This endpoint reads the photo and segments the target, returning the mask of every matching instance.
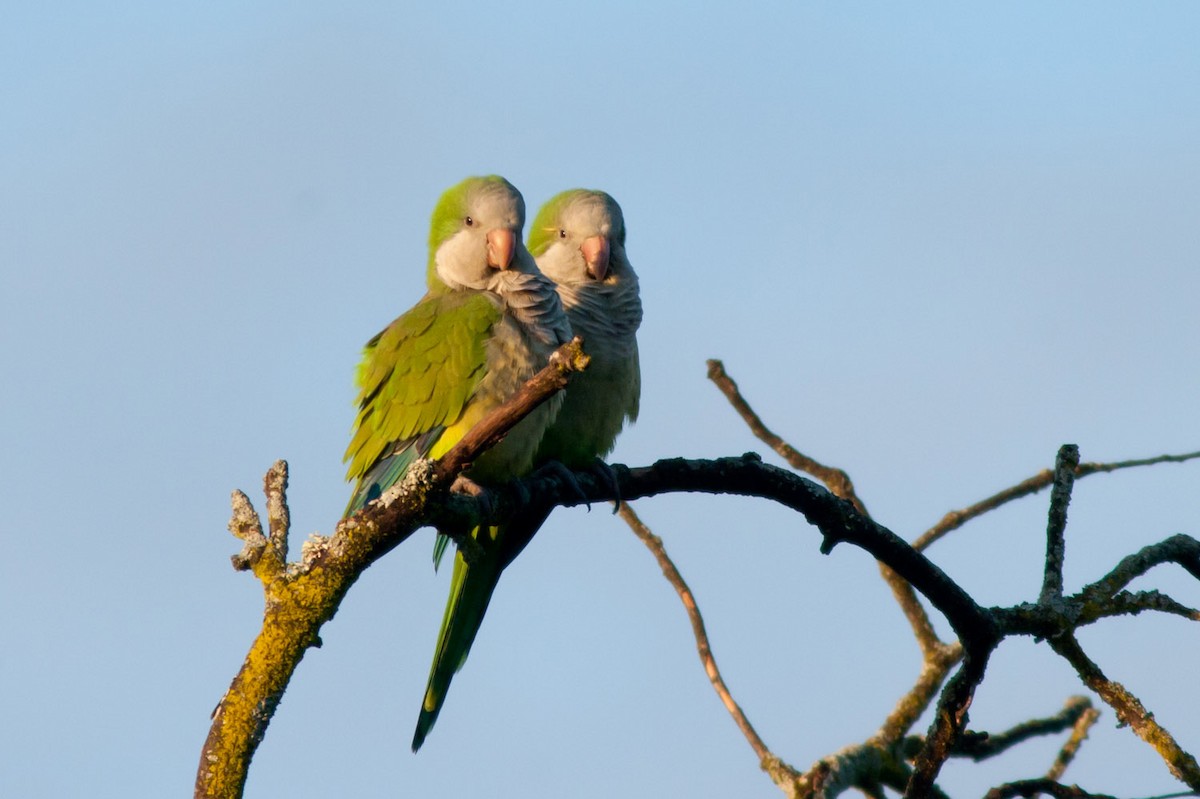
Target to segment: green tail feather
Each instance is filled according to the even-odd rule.
[[[486,536],[480,536],[478,528],[471,534],[484,550],[481,556],[468,566],[461,553],[455,554],[450,593],[438,638],[433,662],[412,744],[413,752],[418,750],[435,723],[454,675],[464,664],[501,574],[521,552],[548,517],[548,512],[520,515],[503,528],[488,527]]]
[[[468,566],[461,553],[456,552],[450,593],[438,638],[430,674],[412,743],[412,751],[417,752],[436,721],[452,679],[465,662],[500,576],[502,565],[497,552],[490,550],[490,541],[479,541],[485,548],[484,555]],[[498,535],[498,528],[487,528],[492,540]],[[477,530],[473,537],[480,539]]]

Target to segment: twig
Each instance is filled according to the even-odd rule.
[[[1080,696],[1076,696],[1068,699],[1061,711],[1052,716],[1035,719],[1018,724],[1003,732],[984,735],[967,734],[953,749],[951,755],[968,757],[977,762],[999,755],[1016,745],[1036,737],[1058,733],[1066,729],[1077,727],[1079,719],[1090,713],[1094,713],[1090,699]]]
[[[1121,591],[1101,603],[1088,603],[1083,609],[1078,620],[1078,626],[1084,626],[1100,619],[1123,615],[1135,615],[1148,610],[1166,613],[1194,621],[1200,621],[1200,610],[1189,607],[1156,590],[1133,592]]]
[[[1046,557],[1043,584],[1039,600],[1040,604],[1050,604],[1062,597],[1063,581],[1062,569],[1065,557],[1065,530],[1067,522],[1067,513],[1075,478],[1075,469],[1079,462],[1079,450],[1076,445],[1066,444],[1059,449],[1056,459],[1054,480],[1048,516]]]
[[[436,463],[435,476],[439,481],[455,476],[467,468],[474,459],[500,441],[508,431],[540,404],[566,386],[571,375],[586,368],[590,359],[583,351],[581,338],[577,336],[557,349],[550,357],[549,364],[530,379],[519,391],[477,424]]]
[[[898,702],[879,729],[866,743],[886,749],[891,747],[905,736],[936,697],[950,670],[961,661],[963,654],[961,642],[954,642],[927,653],[924,658],[921,671],[915,684]]]
[[[1178,564],[1200,581],[1200,544],[1194,539],[1178,533],[1157,544],[1147,546],[1138,552],[1125,557],[1109,573],[1099,580],[1086,586],[1080,594],[1093,601],[1112,596],[1134,579],[1141,576],[1155,566],[1170,562]]]
[[[755,730],[740,706],[733,698],[718,669],[708,638],[702,616],[691,590],[667,553],[661,539],[648,528],[628,503],[622,502],[619,511],[620,516],[654,556],[667,580],[677,592],[689,618],[701,662],[714,689],[722,702],[764,766],[774,756]]]
[[[1122,723],[1130,726],[1135,733],[1154,748],[1164,760],[1172,774],[1193,790],[1200,790],[1200,767],[1193,756],[1181,748],[1172,736],[1155,719],[1152,713],[1148,712],[1141,702],[1121,684],[1106,677],[1098,666],[1084,652],[1073,634],[1064,634],[1048,640],[1049,645],[1073,666],[1085,684],[1094,691],[1115,710],[1118,720]]]
[[[948,533],[954,531],[970,521],[1011,501],[1035,494],[1051,485],[1054,478],[1054,470],[1046,469],[1041,472],[964,509],[948,512],[939,522],[913,541],[914,548],[922,551]],[[1163,463],[1183,463],[1200,457],[1200,451],[1176,455],[1167,454],[1155,457],[1107,463],[1088,462],[1079,464],[1075,472],[1076,480],[1095,474]]]
[[[998,635],[989,641],[977,640],[965,645],[964,659],[958,671],[950,678],[942,692],[924,745],[914,762],[914,768],[905,792],[906,799],[924,799],[933,795],[937,776],[956,743],[960,740],[968,722],[968,712],[975,690],[984,677],[988,660],[1000,640]]]
[[[849,476],[844,470],[826,465],[800,452],[768,428],[741,393],[736,383],[725,369],[723,362],[717,359],[708,359],[708,376],[745,422],[753,434],[769,446],[796,470],[811,475],[825,484],[834,495],[851,503],[863,516],[870,517],[866,507],[856,492]],[[944,646],[934,630],[927,614],[910,585],[881,562],[881,574],[909,623],[925,659],[938,657],[940,648]]]
[[[1009,799],[1009,797],[1026,797],[1030,798],[1045,794],[1049,795],[1058,799],[1116,799],[1110,795],[1087,792],[1075,785],[1064,785],[1052,779],[1044,778],[1013,781],[993,788],[984,795],[984,799]]]
[[[1088,702],[1086,707],[1076,720],[1073,726],[1071,734],[1058,753],[1053,764],[1045,775],[1048,780],[1060,780],[1066,769],[1073,760],[1091,728],[1100,717],[1100,712]]]
[[[710,359],[706,361],[708,368],[708,378],[712,380],[749,427],[753,434],[769,446],[795,469],[813,476],[826,485],[833,494],[853,503],[857,510],[864,515],[869,515],[864,504],[857,495],[850,477],[844,470],[827,466],[798,451],[769,429],[741,394],[736,383],[726,372],[723,362],[717,359]]]

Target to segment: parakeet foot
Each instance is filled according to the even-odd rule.
[[[622,502],[619,485],[615,472],[608,464],[598,457],[597,457],[589,468],[589,471],[596,475],[599,480],[612,490],[614,497],[612,514],[616,515],[619,511]]]
[[[586,507],[589,512],[591,508],[590,501],[575,477],[573,472],[558,460],[549,460],[537,469],[534,473],[534,477],[554,476],[569,487],[575,495]]]
[[[486,517],[493,513],[494,507],[490,493],[486,488],[464,475],[460,474],[451,485],[450,491],[473,497],[480,502],[482,514]]]

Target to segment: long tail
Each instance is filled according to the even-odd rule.
[[[468,566],[460,552],[455,555],[450,593],[438,638],[430,674],[412,743],[412,751],[417,751],[434,725],[453,677],[465,661],[501,575],[531,540],[550,514],[546,512],[519,516],[502,528],[494,527],[474,531],[474,536],[485,548],[485,553]]]
[[[460,551],[455,556],[450,592],[436,647],[430,674],[412,743],[412,751],[417,752],[435,723],[454,675],[464,663],[481,624],[504,565],[498,552],[488,551],[468,566]],[[497,528],[489,528],[487,532],[495,539]]]

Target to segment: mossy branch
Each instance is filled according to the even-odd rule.
[[[588,365],[579,337],[556,350],[549,363],[514,396],[482,421],[438,462],[418,461],[399,484],[363,510],[340,522],[331,537],[314,536],[305,542],[299,562],[287,562],[287,538],[290,524],[286,498],[287,464],[278,460],[266,474],[264,487],[267,498],[268,536],[245,493],[234,491],[230,531],[244,542],[243,550],[232,558],[235,569],[251,570],[263,585],[265,610],[262,628],[236,677],[215,710],[201,756],[195,786],[195,797],[241,797],[252,757],[297,666],[308,648],[320,645],[319,630],[335,614],[344,595],[366,568],[431,520],[448,496],[453,480],[483,452],[500,440],[518,421],[567,384],[570,375]]]

